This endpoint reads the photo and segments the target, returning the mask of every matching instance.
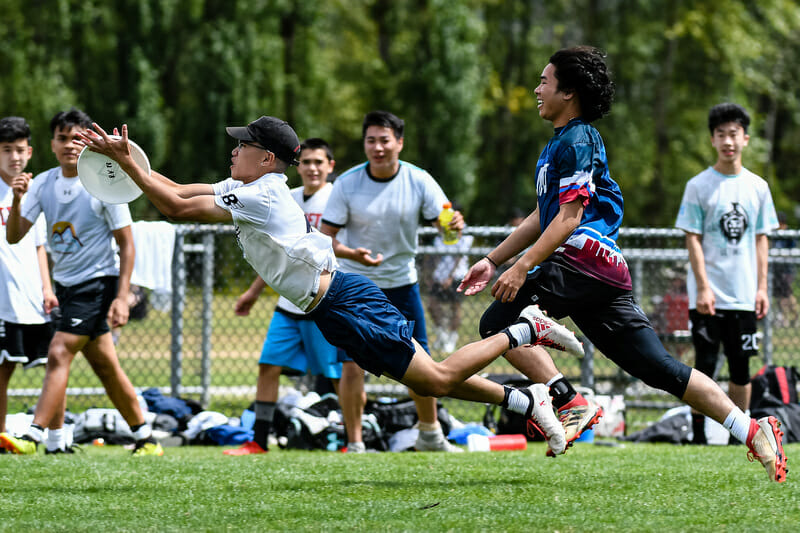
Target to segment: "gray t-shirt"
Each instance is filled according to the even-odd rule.
[[[78,178],[65,178],[59,166],[38,175],[34,178],[22,207],[22,216],[29,221],[35,221],[41,212],[45,216],[49,248],[53,263],[53,279],[61,285],[72,286],[98,277],[119,275],[112,232],[130,225],[132,221],[127,204],[109,204],[96,199],[86,191]]]

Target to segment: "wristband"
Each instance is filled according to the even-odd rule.
[[[494,261],[487,255],[486,255],[482,257],[487,260],[496,268],[498,268],[498,264]]]

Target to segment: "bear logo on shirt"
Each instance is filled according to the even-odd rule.
[[[723,234],[731,244],[737,245],[744,235],[748,227],[748,220],[747,215],[738,202],[732,202],[733,209],[720,218],[720,227]]]

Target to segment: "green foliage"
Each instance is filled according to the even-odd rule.
[[[800,190],[800,116],[795,67],[800,56],[800,12],[790,0],[754,2],[587,0],[526,1],[522,0],[415,0],[411,2],[360,0],[312,3],[295,0],[122,0],[111,3],[94,0],[4,1],[0,40],[0,115],[24,115],[34,127],[34,172],[53,166],[48,123],[54,112],[78,105],[105,127],[129,123],[131,135],[149,154],[153,167],[180,182],[215,181],[225,176],[232,142],[224,133],[224,125],[244,124],[263,114],[285,117],[302,137],[321,136],[333,143],[340,171],[364,160],[360,122],[368,110],[385,108],[404,118],[408,125],[403,158],[431,171],[448,194],[463,202],[470,224],[505,223],[512,204],[531,210],[535,202],[533,173],[540,150],[551,134],[550,124],[539,119],[533,90],[549,56],[560,47],[586,43],[605,49],[618,89],[613,113],[597,124],[607,143],[612,172],[626,193],[626,225],[672,225],[685,182],[714,160],[705,126],[707,108],[721,101],[737,101],[750,110],[754,119],[744,165],[769,180],[779,209],[793,213]],[[160,217],[145,198],[132,204],[136,218]]]
[[[120,446],[89,447],[74,456],[2,456],[1,477],[4,515],[1,531],[422,531],[429,532],[448,531],[791,531],[797,526],[797,491],[790,476],[784,485],[770,484],[760,464],[747,462],[743,446],[682,447],[664,444],[602,447],[579,443],[565,455],[554,460],[544,457],[544,443],[531,443],[527,451],[449,454],[427,453],[382,453],[358,455],[324,452],[270,450],[268,454],[243,457],[225,457],[220,447],[167,448],[164,457],[131,458]],[[796,444],[786,447],[789,457],[800,451]]]

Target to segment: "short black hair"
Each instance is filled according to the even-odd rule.
[[[709,112],[708,121],[709,130],[712,136],[717,127],[728,122],[737,122],[742,128],[746,134],[751,120],[749,115],[743,107],[737,104],[729,103],[722,103],[712,107]]]
[[[615,87],[605,62],[605,54],[597,48],[586,46],[578,46],[559,50],[549,58],[549,62],[555,66],[555,75],[558,81],[558,90],[564,92],[576,92],[580,102],[582,117],[586,122],[591,122],[600,118],[610,111],[615,91]]]
[[[87,129],[91,128],[93,122],[89,115],[82,111],[72,106],[71,110],[58,112],[51,120],[50,124],[51,134],[54,135],[57,129],[70,129],[77,126],[78,127]]]
[[[303,141],[300,145],[300,152],[306,149],[312,149],[310,150],[320,149],[324,150],[330,162],[334,160],[333,152],[329,144],[324,139],[320,138],[308,138]]]
[[[376,126],[389,128],[393,130],[396,139],[402,139],[404,135],[404,121],[395,115],[386,111],[377,110],[366,113],[362,126],[362,139],[366,138],[366,131],[371,126]]]
[[[29,145],[31,144],[31,130],[29,125],[24,118],[15,116],[9,116],[0,119],[0,142],[5,142],[7,143],[14,142],[20,139],[26,139]]]

